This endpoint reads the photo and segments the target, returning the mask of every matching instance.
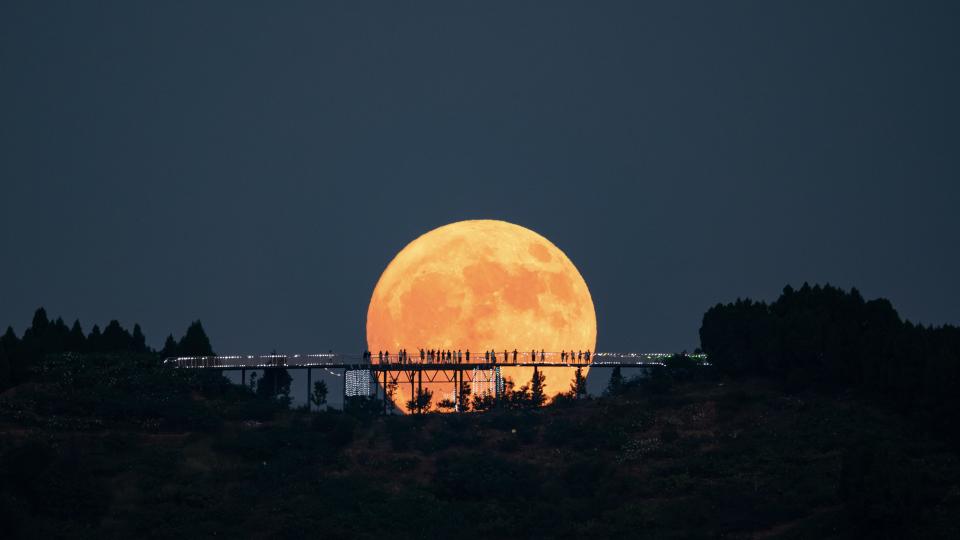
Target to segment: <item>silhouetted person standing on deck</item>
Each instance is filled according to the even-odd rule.
[[[469,363],[470,361],[470,353],[469,348],[467,351],[466,349],[465,356],[466,362]]]
[[[513,363],[516,364],[517,364],[517,359],[518,351],[515,349],[514,348],[513,355]]]

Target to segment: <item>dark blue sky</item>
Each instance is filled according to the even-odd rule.
[[[444,223],[471,218],[503,219],[534,229],[565,250],[584,275],[598,311],[598,349],[660,351],[695,347],[702,312],[713,304],[743,296],[772,299],[786,283],[827,282],[890,298],[905,317],[926,323],[960,323],[958,242],[960,189],[960,10],[956,2],[368,2],[47,2],[6,0],[0,8],[0,321],[22,331],[37,305],[90,326],[113,318],[142,324],[152,346],[201,317],[218,352],[360,350],[367,304],[378,275],[397,251],[418,235]]]

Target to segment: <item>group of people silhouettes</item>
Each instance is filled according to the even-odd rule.
[[[396,355],[391,355],[389,351],[378,351],[378,364],[384,364],[396,363],[401,364],[458,364],[471,362],[471,351],[431,349],[427,350],[420,348],[418,356],[411,357],[406,349],[401,349]],[[520,353],[515,349],[511,353],[505,349],[501,354],[493,350],[485,351],[483,363],[494,364],[503,364],[534,363],[538,361],[545,364],[548,354],[552,357],[557,353],[547,353],[543,350],[531,350],[526,359],[519,357],[528,353]],[[579,364],[590,363],[591,359],[591,350],[581,351],[575,351],[571,350],[559,352],[561,363],[575,363]],[[366,350],[362,355],[366,362],[372,363],[372,352]],[[480,361],[476,357],[474,361]]]

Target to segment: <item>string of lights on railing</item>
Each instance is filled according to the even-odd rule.
[[[433,355],[426,356],[390,354],[379,356],[356,354],[321,353],[317,354],[289,354],[201,356],[173,357],[163,361],[184,368],[219,368],[223,369],[264,368],[287,365],[292,366],[315,367],[349,364],[359,365],[372,364],[382,364],[447,365],[464,363],[465,356],[451,350],[449,357]],[[554,365],[601,365],[626,360],[657,364],[675,355],[668,353],[603,352],[581,354],[577,351],[545,352],[526,352],[513,355],[505,351],[483,357],[475,356],[471,359],[473,364],[498,364],[507,365],[520,362],[527,364],[548,363]],[[697,353],[688,355],[692,359],[701,362],[707,362],[706,354]]]

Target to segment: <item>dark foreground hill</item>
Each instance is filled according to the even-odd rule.
[[[280,410],[273,402],[191,375],[170,372],[146,359],[104,359],[97,369],[75,370],[53,365],[56,376],[11,389],[0,398],[0,534],[5,538],[192,538],[196,537],[273,538],[957,538],[960,507],[960,468],[954,451],[914,430],[904,418],[851,394],[785,393],[771,382],[709,380],[672,384],[656,377],[654,383],[629,386],[618,396],[560,404],[537,410],[385,418],[366,413],[306,413]]]

